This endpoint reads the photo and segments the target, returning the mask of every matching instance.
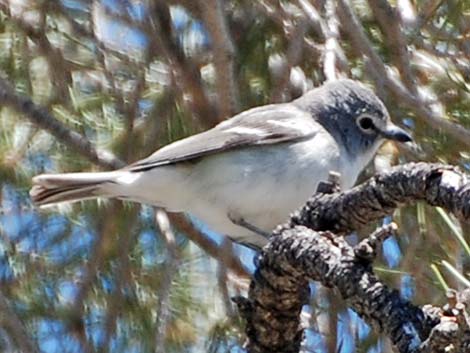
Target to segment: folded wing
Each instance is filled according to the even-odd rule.
[[[306,138],[316,133],[320,128],[319,124],[315,121],[309,113],[289,104],[274,104],[251,109],[219,124],[215,127],[207,131],[173,143],[160,149],[149,157],[132,164],[124,169],[136,172],[140,172],[164,165],[185,161],[220,152],[229,150],[236,147],[244,147],[265,144],[272,144]]]

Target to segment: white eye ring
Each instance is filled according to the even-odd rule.
[[[365,132],[367,132],[369,133],[373,131],[375,126],[374,121],[374,120],[371,116],[364,114],[363,114],[356,120],[358,127]]]

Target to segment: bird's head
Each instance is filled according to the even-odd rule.
[[[351,157],[366,156],[371,158],[385,140],[391,140],[401,142],[413,141],[410,135],[391,121],[390,116],[385,106],[372,90],[359,82],[347,79],[329,82],[318,88],[313,90],[302,97],[298,102],[306,109],[310,110],[312,114],[330,133]]]

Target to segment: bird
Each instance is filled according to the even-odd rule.
[[[44,174],[33,177],[30,195],[34,204],[40,207],[95,198],[115,198],[155,206],[174,212],[186,212],[203,221],[208,228],[228,237],[234,241],[256,249],[263,247],[269,240],[267,236],[276,226],[286,221],[291,213],[298,209],[314,194],[319,183],[327,180],[331,171],[339,173],[341,190],[353,187],[359,174],[373,158],[381,144],[388,140],[404,143],[412,141],[410,134],[393,123],[384,104],[373,91],[361,82],[349,79],[341,79],[327,82],[305,93],[291,102],[265,105],[249,109],[222,122],[210,129],[164,146],[146,158],[114,171],[53,174]]]

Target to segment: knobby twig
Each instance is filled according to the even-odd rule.
[[[444,208],[455,214],[460,220],[468,220],[470,216],[470,191],[469,178],[456,167],[440,164],[416,163],[409,163],[392,169],[388,172],[377,175],[362,184],[342,193],[324,194],[316,194],[308,201],[306,205],[291,218],[289,226],[302,225],[318,231],[329,230],[339,234],[345,234],[392,213],[398,207],[418,201],[424,201],[431,205]]]
[[[374,329],[387,335],[400,353],[429,352],[428,347],[439,348],[434,352],[442,352],[453,343],[455,352],[467,352],[470,347],[470,325],[462,319],[462,309],[450,313],[431,307],[418,307],[401,298],[398,291],[388,288],[374,273],[371,264],[378,247],[397,227],[393,224],[385,226],[354,247],[332,231],[344,233],[378,220],[399,206],[423,200],[431,205],[443,207],[463,221],[470,221],[470,178],[455,167],[437,164],[417,163],[398,167],[385,174],[379,175],[352,190],[341,193],[330,190],[331,194],[317,194],[286,224],[275,231],[270,242],[260,254],[258,269],[250,287],[249,299],[236,298],[240,311],[247,321],[246,331],[250,341],[249,352],[298,352],[302,341],[302,328],[300,324],[300,311],[308,299],[308,280],[320,281],[324,286],[336,289],[348,306],[355,310]],[[444,316],[453,318],[457,325],[448,325]]]
[[[470,290],[468,288],[459,293],[453,290],[447,291],[447,297],[448,303],[441,308],[435,307],[428,305],[423,306],[423,310],[430,316],[433,316],[439,319],[438,325],[434,326],[428,338],[423,343],[420,348],[420,353],[451,352],[468,352],[470,348],[470,335],[469,331],[470,323],[470,316],[468,311],[470,302]]]

